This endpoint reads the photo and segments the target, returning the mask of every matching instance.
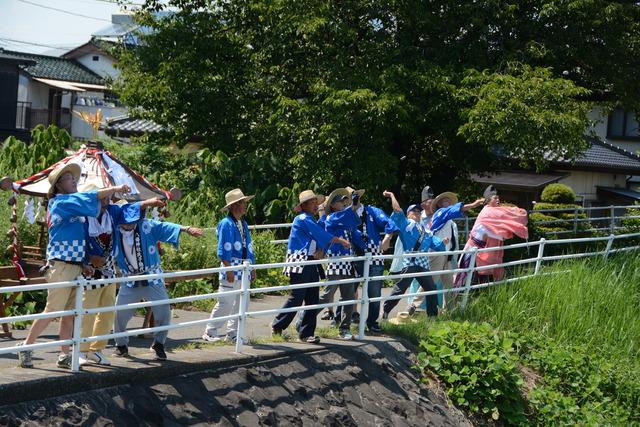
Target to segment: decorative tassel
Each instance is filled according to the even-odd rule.
[[[23,217],[27,217],[26,218],[29,224],[34,224],[36,219],[36,215],[34,207],[34,203],[33,199],[30,197],[25,200],[25,206],[23,214]]]

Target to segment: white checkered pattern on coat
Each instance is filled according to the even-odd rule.
[[[232,258],[230,262],[231,267],[232,266],[241,266],[244,260],[236,258]],[[233,270],[234,274],[234,280],[241,280],[242,276],[242,271],[241,269],[239,270]],[[219,280],[226,280],[226,275],[227,271],[223,271],[225,272],[219,272]],[[224,267],[224,264],[221,263],[220,267]]]
[[[163,272],[160,266],[154,266],[156,267],[151,267],[147,270],[142,272],[131,272],[127,275],[132,276],[136,276],[146,274],[150,275],[153,274],[159,274]],[[147,280],[149,285],[164,285],[164,282],[162,278],[158,278],[154,279]],[[127,286],[133,286],[135,282],[126,282]]]
[[[296,251],[292,252],[288,249],[285,263],[291,263],[303,261],[307,261],[308,257],[306,250],[304,251]],[[287,275],[294,274],[302,274],[304,266],[302,265],[288,265],[283,268],[283,274]]]
[[[326,274],[329,275],[352,275],[352,267],[351,262],[347,262],[338,260],[328,263]],[[334,258],[340,256],[348,256],[350,255],[338,254],[333,254],[330,250],[326,253],[328,258]]]
[[[411,266],[416,266],[424,268],[426,270],[430,270],[430,266],[428,257],[426,256],[419,256],[417,257],[403,258],[403,263],[402,265],[403,269],[408,267]],[[411,253],[409,252],[404,252],[407,253]]]
[[[106,259],[104,266],[98,269],[102,274],[102,279],[115,278],[115,260],[113,256],[109,255]],[[104,287],[110,285],[108,282],[103,284],[92,284],[86,287],[87,290],[99,289]]]
[[[63,261],[80,262],[84,261],[86,243],[84,239],[83,240],[61,241],[57,241],[49,242],[47,249],[47,259],[55,259]]]
[[[375,244],[374,242],[370,240],[367,245],[366,250],[367,253],[371,253],[373,256],[382,255],[383,255],[383,251],[380,249],[380,245],[379,244]],[[382,259],[373,259],[371,265],[384,265],[384,260]]]

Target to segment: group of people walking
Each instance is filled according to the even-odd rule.
[[[514,236],[527,237],[527,216],[524,210],[512,207],[502,207],[495,189],[488,188],[483,197],[470,204],[459,203],[454,193],[446,192],[435,197],[429,186],[423,189],[421,203],[402,208],[393,193],[386,191],[382,194],[390,199],[393,212],[389,216],[380,208],[362,203],[366,191],[348,187],[335,189],[326,198],[309,190],[300,192],[288,241],[284,273],[292,284],[309,284],[292,290],[282,309],[300,308],[279,313],[271,324],[273,335],[283,335],[299,313],[295,327],[300,341],[317,344],[320,340],[315,333],[318,315],[317,304],[332,304],[339,289],[341,302],[356,300],[359,281],[365,277],[365,263],[345,261],[345,257],[369,254],[373,257],[368,266],[367,292],[370,299],[381,296],[385,268],[383,260],[375,257],[389,250],[393,237],[398,236],[394,254],[400,255],[391,267],[392,273],[420,273],[449,269],[451,257],[444,255],[413,255],[417,253],[457,250],[457,229],[454,220],[463,217],[467,211],[485,205],[477,219],[465,248],[495,246]],[[126,277],[162,273],[159,242],[166,242],[178,246],[180,235],[185,232],[193,236],[202,236],[203,229],[147,219],[145,209],[164,206],[164,201],[155,198],[133,203],[111,203],[114,195],[121,200],[130,189],[125,185],[101,189],[85,186],[79,190],[80,166],[66,163],[49,174],[50,189],[48,211],[49,241],[47,249],[46,282],[74,281],[81,275],[89,279],[113,279],[118,272]],[[217,225],[217,255],[223,267],[239,267],[219,273],[219,297],[202,336],[205,341],[237,341],[237,318],[228,318],[239,311],[241,278],[243,263],[256,264],[256,258],[249,228],[245,218],[248,202],[253,198],[234,188],[226,194],[225,216]],[[120,306],[141,301],[156,301],[168,299],[163,278],[123,282],[116,297],[116,285],[107,283],[87,289],[83,292],[83,309],[105,306]],[[367,329],[372,333],[381,332],[379,318],[386,319],[414,279],[402,277],[394,286],[390,298],[381,306],[380,302],[370,302],[366,313],[354,313],[355,304],[337,304],[337,311],[329,308],[322,318],[333,319],[342,339],[353,339],[349,328],[356,315],[365,316]],[[82,317],[82,337],[124,332],[135,310],[122,309]],[[76,287],[50,288],[44,313],[73,309]],[[111,364],[105,354],[106,340],[81,344],[81,363]],[[459,285],[465,278],[444,273],[438,276],[417,276],[415,280],[423,292],[436,290],[435,278],[447,288]],[[428,316],[438,315],[437,295],[429,295],[425,298],[414,299],[407,308],[410,316],[425,302]],[[156,326],[165,326],[170,324],[170,308],[168,303],[152,306]],[[42,318],[34,322],[23,345],[33,344],[53,318]],[[151,348],[158,360],[166,359],[165,344],[167,330],[156,333]],[[64,316],[60,323],[60,340],[70,339],[73,326],[73,316]],[[501,278],[501,269],[485,269],[474,274],[474,281],[481,281],[488,277]],[[117,337],[115,355],[128,357],[128,337]],[[71,367],[70,346],[63,346],[57,362],[60,367]],[[500,263],[501,251],[495,251],[483,258],[478,256],[476,265]],[[20,350],[19,366],[32,367],[32,350]],[[320,263],[299,265],[299,261],[318,260],[327,257],[326,270]],[[470,265],[466,255],[460,258],[460,266]],[[251,270],[250,281],[256,280],[255,270]]]

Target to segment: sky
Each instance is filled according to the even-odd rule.
[[[0,47],[8,50],[59,55],[85,43],[90,39],[92,33],[96,32],[110,25],[111,19],[111,14],[119,11],[120,7],[115,0],[0,0]]]

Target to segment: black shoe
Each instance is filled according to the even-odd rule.
[[[407,309],[409,317],[414,315],[416,311],[416,307],[413,305],[409,305]]]
[[[353,312],[351,318],[352,323],[359,323],[360,319],[360,314],[357,312]]]
[[[153,345],[149,348],[155,351],[156,356],[156,360],[165,360],[168,358],[164,349],[164,345],[160,343],[154,341]]]
[[[334,319],[334,315],[333,311],[327,310],[322,316],[320,319],[323,320],[332,320]]]
[[[120,346],[117,346],[115,351],[114,354],[115,356],[122,357],[128,357],[129,355],[128,350],[128,346],[124,345]]]
[[[388,320],[389,314],[388,312],[383,312],[382,317],[383,320]]]
[[[373,324],[375,325],[368,326],[368,331],[371,333],[381,333],[382,331],[382,330],[378,324]]]

